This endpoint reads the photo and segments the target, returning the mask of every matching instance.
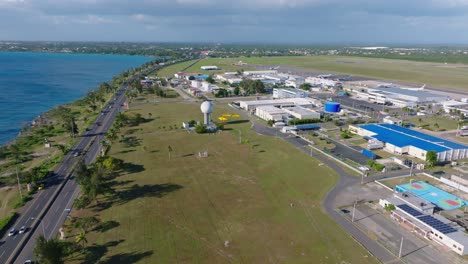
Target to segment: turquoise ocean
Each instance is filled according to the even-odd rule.
[[[151,57],[118,55],[74,54],[52,53],[8,52],[0,52],[0,145],[7,143],[16,137],[23,126],[29,123],[40,114],[59,105],[76,100],[82,97],[89,91],[97,87],[101,82],[110,81],[112,77],[127,69],[138,67],[152,59]]]

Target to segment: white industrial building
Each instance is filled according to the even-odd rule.
[[[402,125],[403,122],[404,121],[395,117],[389,116],[387,116],[383,118],[383,123],[399,125]]]
[[[385,143],[384,149],[388,152],[400,155],[409,155],[425,161],[427,152],[431,151],[435,151],[439,162],[451,161],[468,158],[468,146],[449,141],[445,139],[426,134],[396,125],[390,124],[366,124],[368,125],[354,126],[349,126],[349,131],[364,137],[374,138]]]
[[[293,106],[295,107],[283,107],[282,110],[283,110],[287,113],[295,118],[300,119],[320,119],[321,115],[317,112],[310,109],[298,106]]]
[[[191,83],[191,87],[194,88],[200,89],[202,86],[202,82],[200,81],[192,80]]]
[[[305,98],[307,97],[307,93],[305,91],[292,89],[286,89],[274,88],[273,91],[273,98],[277,99],[288,98]]]
[[[308,77],[305,79],[305,83],[308,83],[312,85],[313,86],[319,86],[317,85],[332,87],[336,86],[341,83],[340,82],[333,80],[324,78],[316,77]]]
[[[468,254],[468,235],[464,232],[463,228],[456,223],[449,220],[439,214],[433,214],[434,206],[433,204],[426,200],[416,196],[408,192],[396,193],[392,196],[384,199],[380,199],[379,203],[383,208],[391,204],[395,206],[395,210],[391,210],[391,218],[407,228],[410,228],[411,232],[425,238],[426,239],[431,240],[449,249],[462,256]]]
[[[441,103],[441,104],[443,108],[446,113],[450,113],[454,111],[459,111],[465,115],[466,116],[468,116],[468,103],[465,99],[465,102],[461,101],[452,100],[448,100]]]
[[[268,105],[264,106],[256,107],[255,111],[255,115],[262,119],[267,121],[272,120],[277,121],[281,121],[288,115],[284,110],[274,106]]]
[[[207,82],[202,82],[201,88],[200,89],[205,92],[211,92],[217,90],[219,90],[219,87],[216,85],[211,84]]]
[[[305,83],[305,79],[300,77],[292,77],[285,81],[285,86],[291,87],[298,88],[303,84]]]
[[[285,98],[287,99],[267,100],[245,101],[240,101],[239,103],[241,108],[245,110],[250,111],[255,110],[257,107],[269,105],[279,107],[289,107],[293,106],[312,107],[318,105],[320,105],[320,102],[316,100],[309,98]]]
[[[367,148],[370,150],[376,149],[380,149],[384,147],[384,143],[383,142],[376,139],[371,138],[367,143]]]
[[[217,80],[221,82],[225,81],[229,83],[230,84],[237,84],[241,82],[243,80],[235,73],[226,73],[224,74],[217,75],[215,76],[216,80]]]
[[[284,76],[273,74],[264,74],[260,76],[262,77],[262,78],[275,81],[277,83],[284,83],[288,78]]]
[[[448,97],[446,96],[436,94],[422,90],[415,90],[405,89],[394,87],[389,87],[387,88],[382,87],[369,89],[363,91],[359,90],[351,90],[359,97],[367,101],[376,102],[382,104],[387,103],[391,103],[398,107],[416,107],[419,105],[425,105],[437,103],[447,100]]]
[[[201,66],[200,68],[203,70],[217,70],[220,69],[216,66]]]
[[[244,71],[243,74],[248,76],[253,75],[276,75],[277,73],[277,71],[275,70],[260,70],[258,71]]]

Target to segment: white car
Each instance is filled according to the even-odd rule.
[[[13,228],[9,231],[8,236],[10,237],[15,235],[16,234],[16,230],[17,229]]]
[[[25,227],[27,226],[22,226],[19,230],[19,234],[21,234],[25,233],[27,228]]]

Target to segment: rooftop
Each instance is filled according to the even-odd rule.
[[[426,134],[413,130],[396,125],[388,124],[370,124],[366,125],[360,126],[361,128],[375,133],[372,137],[377,139],[381,141],[389,143],[398,147],[414,146],[415,147],[427,151],[431,151],[442,152],[454,149],[468,149],[468,147],[464,145]]]
[[[407,96],[422,97],[445,97],[447,96],[440,95],[433,93],[425,91],[417,90],[411,90],[393,87],[388,87],[390,88],[374,88],[369,90],[376,90],[385,93],[403,95]]]

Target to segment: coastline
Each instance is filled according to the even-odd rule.
[[[88,92],[95,91],[101,82],[109,82],[114,78],[118,77],[122,70],[127,71],[137,68],[158,58],[154,56],[130,55],[123,55],[83,53],[77,54],[73,53],[29,52],[12,52],[0,51],[0,57],[13,61],[18,57],[23,60],[32,59],[36,61],[47,60],[52,60],[57,65],[52,65],[57,72],[52,71],[42,75],[38,80],[25,78],[29,83],[25,81],[21,82],[17,86],[15,83],[10,84],[9,80],[8,71],[2,71],[4,75],[0,74],[0,81],[3,81],[3,85],[2,90],[8,93],[10,86],[16,87],[16,91],[9,99],[7,94],[4,100],[4,107],[8,111],[3,113],[3,117],[1,121],[0,130],[4,135],[0,139],[0,147],[9,146],[24,134],[24,128],[31,128],[33,123],[49,113],[54,109],[62,105],[67,106],[75,103],[85,97]],[[102,65],[115,65],[109,68],[102,67],[102,70],[98,72],[81,68],[76,73],[72,69],[68,70],[69,80],[64,75],[63,80],[56,80],[62,77],[63,72],[68,73],[62,69],[74,64],[76,60],[80,64],[89,64],[99,60],[102,58],[106,58],[102,61]],[[103,79],[98,79],[99,72],[104,72]],[[18,72],[22,70],[21,66],[14,65]],[[9,64],[4,61],[4,68],[8,69]],[[35,88],[39,94],[36,100]],[[33,66],[23,66],[29,70]],[[29,74],[34,75],[35,71],[30,71]],[[14,102],[9,102],[11,97]],[[80,85],[81,78],[83,83]],[[89,74],[85,74],[87,70]]]

